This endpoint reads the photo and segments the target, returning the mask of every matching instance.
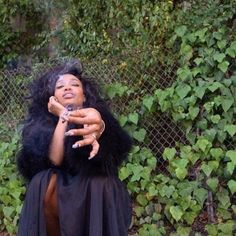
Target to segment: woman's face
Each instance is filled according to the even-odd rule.
[[[55,88],[54,96],[57,98],[58,102],[64,106],[71,105],[82,107],[83,103],[85,100],[85,98],[81,81],[78,78],[71,74],[65,74],[61,76],[60,76],[56,83]]]

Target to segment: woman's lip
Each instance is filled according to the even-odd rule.
[[[72,93],[65,93],[63,96],[63,98],[73,98],[74,96],[74,94]]]

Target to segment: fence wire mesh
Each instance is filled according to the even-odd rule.
[[[85,74],[89,76],[102,88],[112,84],[119,83],[128,88],[132,89],[132,92],[128,92],[120,96],[114,96],[109,102],[110,107],[113,112],[118,115],[123,114],[125,115],[135,111],[140,112],[142,99],[146,95],[151,95],[158,88],[167,88],[175,79],[177,68],[175,64],[171,65],[164,65],[158,62],[153,66],[145,71],[138,62],[132,62],[130,67],[125,63],[118,60],[111,59],[102,61],[94,60],[83,64]],[[21,67],[14,70],[5,70],[0,73],[0,96],[1,100],[0,104],[1,120],[7,127],[12,128],[16,127],[24,117],[26,113],[27,107],[28,84],[37,74],[41,74],[48,70],[50,67],[63,61],[63,58],[49,63],[35,65],[32,69],[27,67]],[[156,156],[159,163],[159,168],[165,172],[165,164],[163,159],[161,158],[164,148],[174,146],[176,142],[186,143],[184,131],[180,126],[172,121],[166,114],[161,114],[156,112],[146,118],[145,115],[139,124],[147,130],[147,141],[141,146],[148,146]]]

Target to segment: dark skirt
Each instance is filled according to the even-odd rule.
[[[56,182],[59,226],[60,236],[124,236],[128,235],[127,231],[131,222],[131,202],[127,190],[119,179],[114,176],[88,176],[84,177],[77,175],[73,177],[59,170],[56,170]],[[48,236],[47,232],[45,212],[45,195],[51,178],[55,170],[50,169],[41,172],[34,176],[28,187],[23,207],[20,218],[18,236]]]

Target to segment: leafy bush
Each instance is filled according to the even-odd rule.
[[[121,118],[122,123],[126,125],[135,139],[139,142],[148,142],[145,129],[139,128],[145,115],[151,114],[155,111],[166,113],[177,123],[185,127],[188,144],[176,143],[175,147],[167,147],[163,154],[163,158],[166,162],[167,173],[157,172],[155,158],[150,150],[136,146],[130,156],[129,162],[120,169],[120,178],[126,181],[134,200],[134,212],[133,227],[138,227],[139,235],[197,235],[201,234],[218,235],[234,235],[236,228],[235,220],[236,212],[235,198],[236,188],[235,170],[236,164],[236,153],[235,149],[236,133],[235,117],[236,109],[236,75],[235,60],[236,56],[235,19],[235,1],[228,1],[223,3],[219,1],[199,1],[191,3],[187,15],[185,10],[177,11],[172,36],[167,44],[168,47],[173,48],[179,57],[179,67],[177,71],[177,80],[169,87],[165,89],[158,89],[151,94],[142,97],[142,104],[137,111]]]
[[[18,174],[17,173],[15,161],[15,156],[16,152],[19,148],[19,138],[17,132],[13,132],[9,131],[5,125],[1,123],[1,130],[0,134],[1,138],[0,147],[0,157],[1,155],[0,164],[0,231],[7,230],[11,234],[15,233],[22,205],[22,201],[25,190],[25,188]]]

